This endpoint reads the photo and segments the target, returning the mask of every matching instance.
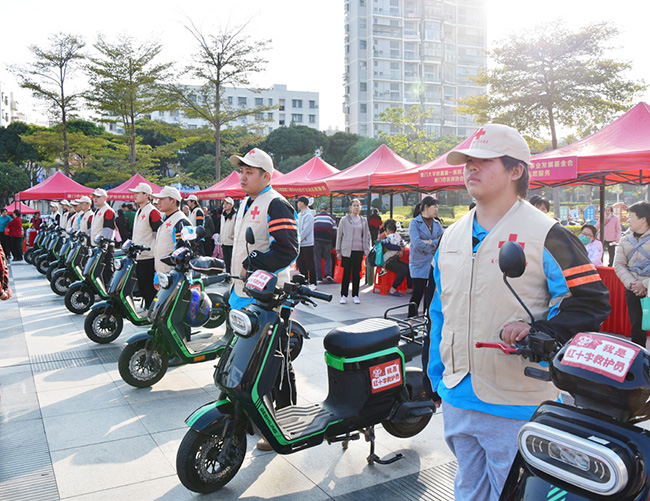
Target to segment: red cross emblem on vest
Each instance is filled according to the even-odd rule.
[[[252,211],[251,210],[252,219],[255,220],[255,218],[260,212],[257,206],[256,205]]]
[[[171,227],[172,223],[171,221],[169,222],[167,222],[165,227],[167,228]]]
[[[480,128],[477,132],[475,136],[475,139],[479,139],[482,136],[486,134],[486,133],[483,128]]]
[[[517,242],[517,234],[510,234],[508,240],[509,241],[513,241],[518,243],[520,244],[523,250],[525,247],[525,243],[521,242]],[[506,241],[500,241],[498,247],[500,249]]]
[[[143,215],[142,213],[141,218],[143,221],[146,217],[146,215],[144,214]]]

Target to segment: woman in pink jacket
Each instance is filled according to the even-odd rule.
[[[622,232],[619,218],[613,214],[612,206],[605,206],[605,217],[604,240],[604,250],[608,252],[609,259],[608,266],[613,266],[616,247],[616,243],[621,239]],[[597,239],[600,239],[600,218],[595,225],[598,230]]]

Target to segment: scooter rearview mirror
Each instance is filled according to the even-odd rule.
[[[507,241],[502,246],[499,252],[499,267],[506,277],[511,278],[516,278],[522,276],[526,267],[526,258],[523,249],[519,243],[512,241]]]
[[[526,266],[526,257],[523,249],[520,244],[514,241],[507,241],[502,246],[499,252],[499,266],[503,274],[504,282],[508,288],[531,318],[531,326],[535,321],[534,317],[528,308],[514,290],[507,280],[507,278],[517,278],[524,274]]]
[[[247,243],[251,245],[255,244],[255,238],[254,233],[251,227],[247,227],[245,234],[245,238]]]

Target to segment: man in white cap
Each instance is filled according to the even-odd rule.
[[[114,211],[107,202],[107,192],[101,188],[97,188],[91,195],[94,201],[96,209],[92,217],[90,234],[91,238],[91,245],[96,246],[96,238],[101,235],[105,239],[113,240],[115,235],[115,222],[116,216]],[[103,277],[105,285],[109,284],[114,269],[113,264],[113,247],[109,246],[103,258],[104,266]]]
[[[223,255],[227,273],[230,273],[234,238],[235,217],[236,213],[234,209],[234,202],[231,197],[227,197],[223,200],[220,227],[220,242],[222,247]]]
[[[284,197],[271,188],[271,181],[274,170],[272,158],[265,152],[255,147],[242,157],[234,155],[230,157],[230,163],[240,166],[240,187],[248,195],[242,202],[235,218],[235,222],[231,274],[237,276],[245,277],[247,270],[264,270],[277,274],[279,287],[290,280],[289,267],[296,260],[299,250],[299,238],[296,212]],[[296,401],[295,380],[290,362],[284,378],[278,373],[277,385],[273,391],[277,409],[290,405]],[[235,280],[229,301],[231,308],[241,309],[253,300],[243,292],[242,281]],[[245,235],[247,228],[252,228],[256,243],[247,247]],[[260,450],[270,450],[270,445],[263,439],[256,444]]]
[[[59,211],[59,206],[56,201],[51,201],[50,204],[51,216],[50,216],[52,221],[55,222],[59,227],[61,223],[61,214]]]
[[[113,240],[115,233],[115,212],[106,201],[107,199],[107,192],[103,189],[97,188],[92,194],[96,209],[95,213],[92,217],[91,228],[91,244],[96,245],[95,239],[100,235],[107,239]]]
[[[186,198],[190,211],[189,216],[188,216],[192,226],[204,226],[205,215],[200,205],[199,200],[197,196],[192,194]]]
[[[93,215],[91,208],[91,201],[90,197],[86,196],[81,196],[77,201],[79,205],[79,214],[78,227],[79,231],[90,234]]]
[[[81,207],[80,203],[78,199],[74,199],[70,201],[69,219],[68,217],[67,228],[71,229],[76,232],[80,230],[80,219],[82,214],[81,211]]]
[[[512,285],[536,317],[535,328],[549,334],[563,344],[579,331],[597,331],[610,312],[608,293],[579,239],[525,201],[528,188],[530,151],[525,140],[515,129],[500,124],[487,124],[477,131],[468,149],[451,151],[446,160],[451,165],[464,165],[464,183],[477,206],[445,231],[434,259],[434,278],[437,285],[431,308],[430,358],[427,370],[435,393],[432,400],[444,402],[444,438],[459,462],[455,482],[455,500],[497,500],[517,451],[517,433],[542,401],[558,399],[559,392],[551,383],[524,376],[525,364],[520,357],[507,356],[497,349],[476,349],[475,342],[503,342],[512,346],[526,337],[531,327],[529,317],[504,284],[498,261],[500,248],[507,241],[516,241],[525,249],[527,264],[525,274]]]
[[[170,254],[178,247],[182,246],[181,232],[183,227],[190,225],[190,221],[179,208],[182,198],[178,189],[166,185],[159,194],[151,195],[158,200],[158,209],[165,214],[165,219],[159,227],[156,236],[154,255],[156,273],[166,273],[170,271],[172,267],[162,262],[162,258]]]
[[[149,202],[152,195],[152,187],[146,183],[140,183],[134,188],[128,190],[134,194],[134,202],[139,206],[134,219],[132,239],[134,244],[151,248],[150,250],[141,252],[136,259],[137,263],[136,272],[140,292],[145,301],[145,307],[148,309],[156,293],[154,286],[155,267],[154,263],[156,238],[158,230],[163,222],[160,212]]]
[[[60,203],[62,212],[60,218],[59,224],[60,228],[64,229],[68,228],[68,222],[70,214],[70,206],[69,202],[64,198]]]

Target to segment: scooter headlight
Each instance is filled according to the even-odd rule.
[[[169,275],[165,273],[159,273],[158,275],[158,279],[160,286],[164,289],[165,289],[169,288],[171,281]]]
[[[611,496],[623,490],[628,483],[628,472],[623,459],[617,452],[606,446],[588,439],[565,432],[539,423],[532,422],[524,425],[519,432],[518,439],[519,450],[526,461],[535,468],[580,488],[604,496]]]
[[[250,316],[244,312],[240,310],[231,310],[229,316],[230,324],[234,332],[238,335],[242,337],[248,337],[252,335],[253,331],[253,322]]]

